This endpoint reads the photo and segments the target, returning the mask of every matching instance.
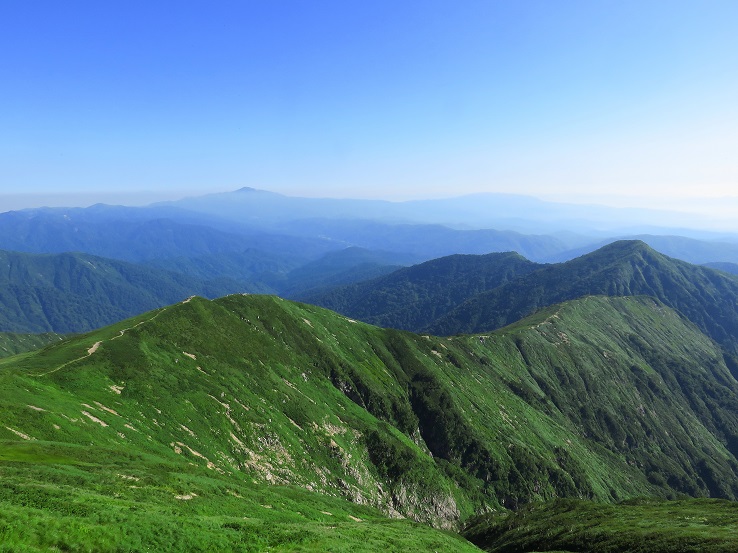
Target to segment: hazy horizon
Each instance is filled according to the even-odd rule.
[[[135,201],[141,190],[159,199],[252,187],[297,196],[403,199],[482,193],[510,193],[567,201],[651,208],[688,209],[738,191],[738,132],[738,36],[734,31],[738,4],[728,0],[657,2],[426,2],[420,5],[384,2],[356,3],[329,0],[313,3],[225,3],[206,7],[177,3],[64,5],[55,2],[15,3],[4,10],[5,29],[0,44],[6,53],[0,101],[4,130],[0,143],[1,199],[44,196],[47,204],[69,193],[90,204],[114,197]],[[707,204],[737,216],[736,202],[711,201]]]
[[[719,232],[738,233],[738,226],[731,215],[738,209],[738,196],[682,202],[674,200],[667,202],[661,201],[645,204],[633,198],[610,196],[541,196],[501,193],[474,193],[443,196],[422,196],[398,198],[370,196],[366,197],[352,196],[328,196],[320,194],[293,194],[257,189],[266,192],[271,192],[290,197],[356,200],[380,200],[398,204],[420,200],[439,200],[469,197],[486,194],[491,196],[531,198],[556,205],[594,208],[586,218],[593,223],[613,224],[612,213],[623,212],[622,228],[626,229],[631,225],[667,229],[687,229]],[[143,207],[162,202],[176,201],[203,196],[233,192],[240,189],[232,188],[227,190],[206,191],[190,190],[162,192],[95,193],[21,194],[0,194],[0,213],[35,208],[84,208],[98,204]],[[562,229],[566,227],[567,217],[559,215],[559,219],[562,223]],[[582,211],[573,219],[569,216],[568,223],[576,223],[575,219],[582,216]],[[615,209],[604,219],[602,210]],[[500,226],[490,225],[490,228],[506,229],[505,225]],[[511,218],[521,214],[510,213]],[[657,216],[655,221],[651,216]]]

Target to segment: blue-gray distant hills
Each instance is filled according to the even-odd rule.
[[[268,257],[283,264],[278,271],[289,271],[329,253],[352,247],[398,254],[413,263],[459,253],[472,254],[514,251],[535,262],[560,262],[582,255],[618,239],[639,239],[667,255],[694,263],[727,262],[738,263],[738,236],[659,226],[659,214],[546,202],[529,197],[488,194],[438,200],[398,202],[290,197],[260,190],[244,189],[233,192],[209,195],[145,207],[129,207],[98,205],[87,208],[44,208],[0,213],[0,249],[38,253],[56,253],[76,251],[134,262],[149,261],[166,264],[173,259],[186,268],[185,258],[221,257],[226,271],[234,263],[226,258],[232,253],[237,257],[247,251],[258,261]],[[600,221],[618,220],[621,226],[610,230]],[[648,225],[625,224],[639,217],[648,221]],[[592,218],[594,224],[580,224],[584,214]],[[517,224],[526,216],[527,224]],[[218,262],[208,263],[217,270]]]
[[[445,334],[488,330],[514,321],[549,302],[536,290],[515,290],[511,281],[541,267],[534,264],[595,258],[610,250],[616,238],[575,233],[576,219],[569,220],[571,227],[555,234],[526,234],[507,228],[475,228],[478,224],[504,221],[497,215],[506,210],[511,217],[528,208],[532,218],[546,208],[556,212],[541,217],[541,228],[550,228],[551,221],[563,224],[581,210],[525,197],[491,195],[413,202],[297,198],[250,189],[145,207],[95,205],[88,208],[44,208],[0,213],[0,250],[42,254],[78,253],[137,264],[136,270],[158,280],[147,285],[148,289],[125,295],[112,291],[78,295],[73,307],[50,307],[74,291],[57,289],[53,298],[40,289],[31,293],[12,282],[2,292],[15,321],[0,330],[26,332],[70,332],[90,329],[194,293],[210,297],[232,292],[271,293],[324,305],[379,325]],[[699,264],[714,264],[726,274],[738,260],[738,241],[735,236],[702,233],[704,239],[666,234],[639,235],[640,241],[664,255]],[[590,286],[588,294],[615,294],[619,290],[651,295],[682,311],[686,309],[668,298],[669,283],[648,286],[621,284]],[[517,303],[505,306],[497,300],[461,306],[481,293],[491,293],[504,283]],[[695,322],[706,332],[710,317],[721,327],[733,323],[730,313],[702,315]],[[443,259],[460,254],[486,256],[500,264],[484,268],[482,262]],[[642,274],[673,274],[673,267],[652,256],[659,270],[645,263]],[[550,301],[564,301],[568,296],[557,286],[544,282]],[[700,272],[694,279],[707,291],[714,284]],[[53,269],[62,283],[62,272],[77,270],[71,263]],[[731,305],[730,300],[707,295],[701,303],[720,302]],[[466,228],[441,225],[451,220],[466,222]],[[390,293],[383,286],[394,279],[401,281]],[[423,264],[393,275],[394,270],[429,261]],[[422,287],[414,277],[426,273]],[[502,252],[516,252],[521,258],[506,256]],[[20,324],[31,316],[34,322]],[[445,295],[434,294],[443,287]]]
[[[711,262],[709,263],[705,263],[704,266],[710,268],[718,270],[732,274],[738,275],[738,264],[729,262]]]
[[[593,251],[618,240],[638,240],[644,242],[654,249],[664,254],[687,262],[709,266],[713,263],[738,263],[738,241],[726,239],[700,240],[683,236],[669,235],[627,235],[629,236],[614,237],[599,241],[552,256],[544,261],[553,262],[566,261]]]
[[[485,193],[435,199],[399,201],[296,197],[245,187],[235,191],[218,193],[155,204],[164,207],[174,207],[259,225],[277,225],[290,221],[305,219],[367,219],[393,223],[427,224],[436,223],[459,228],[491,228],[515,230],[527,234],[551,233],[568,230],[587,235],[603,232],[613,234],[643,234],[657,228],[690,229],[693,234],[699,229],[710,228],[715,219],[656,209],[617,208],[598,205],[587,205],[547,201],[524,195]]]
[[[304,239],[294,236],[286,236],[273,232],[269,233],[209,216],[204,216],[179,210],[156,208],[124,208],[117,206],[98,205],[87,208],[46,208],[0,213],[0,249],[37,253],[58,253],[75,251],[135,262],[184,256],[194,256],[242,251],[251,248],[291,255],[302,258],[319,255],[338,247],[329,241],[320,239]]]
[[[437,224],[401,224],[367,218],[353,219],[291,219],[282,221],[279,226],[261,224],[260,220],[250,220],[246,211],[241,222],[229,221],[222,217],[169,208],[120,208],[113,206],[95,206],[85,209],[68,209],[62,208],[27,210],[0,214],[0,249],[40,253],[56,253],[76,251],[131,261],[210,255],[251,249],[306,261],[315,259],[328,252],[353,247],[402,253],[420,260],[458,253],[484,253],[515,250],[529,258],[539,259],[558,255],[572,248],[571,242],[547,235],[525,235],[515,231],[487,229],[456,229]]]

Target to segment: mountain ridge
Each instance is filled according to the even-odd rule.
[[[4,410],[0,440],[16,439],[20,433],[41,442],[91,443],[111,448],[138,448],[174,463],[184,458],[226,478],[249,476],[259,482],[298,485],[442,526],[491,507],[513,507],[539,498],[578,495],[609,501],[649,491],[662,497],[677,493],[737,497],[738,462],[728,448],[738,441],[737,385],[712,342],[664,306],[648,298],[584,298],[492,335],[447,339],[420,336],[368,326],[315,307],[270,297],[237,295],[211,301],[195,298],[38,351],[0,361]],[[600,317],[597,341],[584,325],[594,312]],[[631,420],[624,413],[639,413],[639,401],[651,406]],[[612,398],[607,382],[621,382]],[[693,396],[708,401],[709,409],[695,404]],[[628,336],[641,334],[648,346]]]
[[[738,280],[732,275],[697,266],[662,255],[640,241],[622,241],[610,244],[594,252],[564,263],[548,265],[523,278],[470,298],[424,330],[431,333],[446,334],[484,331],[508,325],[544,306],[591,294],[624,295],[650,295],[678,310],[724,347],[733,356],[738,349],[738,317],[734,306],[738,305]]]
[[[373,324],[413,331],[420,330],[461,303],[466,298],[480,292],[494,288],[506,281],[531,272],[540,267],[514,251],[481,255],[471,255],[459,254],[436,259],[398,270],[390,274],[354,284],[330,289],[322,293],[299,296],[300,300],[315,304]]]

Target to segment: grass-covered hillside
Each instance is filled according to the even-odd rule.
[[[646,494],[666,498],[679,495],[738,497],[738,417],[737,388],[715,345],[664,305],[647,298],[587,298],[561,306],[490,335],[443,339],[375,328],[319,308],[269,297],[238,295],[211,301],[195,298],[41,350],[0,360],[0,441],[4,522],[11,543],[63,547],[43,540],[108,539],[86,550],[116,551],[111,544],[129,540],[143,550],[150,539],[179,540],[180,550],[196,550],[196,535],[246,543],[286,550],[340,550],[338,535],[381,549],[413,525],[382,521],[379,512],[452,529],[472,515],[559,497],[581,497],[608,502]],[[422,529],[417,539],[437,540],[442,549],[469,547],[445,535]],[[161,533],[174,519],[185,525],[182,535]],[[39,529],[58,528],[57,535]],[[419,542],[406,548],[423,550]]]
[[[577,500],[559,500],[546,504],[532,504],[515,513],[507,512],[484,516],[472,522],[464,532],[466,537],[486,551],[526,553],[540,551],[568,551],[582,553],[731,553],[738,550],[738,503],[721,500],[696,500],[664,501],[641,499],[627,501],[616,505],[598,504]]]
[[[547,306],[589,295],[626,296],[645,295],[654,297],[680,312],[724,347],[732,370],[738,375],[738,277],[713,268],[694,265],[662,255],[640,241],[619,241],[567,262],[548,265],[533,263],[515,253],[449,256],[398,270],[388,275],[346,286],[341,286],[303,297],[305,301],[337,311],[347,316],[382,326],[438,335],[487,332],[515,322]]]
[[[0,332],[0,357],[5,357],[34,350],[63,339],[63,335],[52,333],[30,334],[20,334],[16,333]]]

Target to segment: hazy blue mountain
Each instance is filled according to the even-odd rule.
[[[738,275],[738,263],[722,262],[713,262],[711,263],[704,263],[703,266],[732,274]]]
[[[309,259],[341,246],[322,239],[305,239],[254,230],[231,223],[223,224],[217,219],[208,219],[196,214],[191,215],[181,211],[164,210],[171,218],[162,218],[162,209],[136,208],[125,208],[113,206],[95,206],[85,209],[78,208],[70,209],[62,208],[29,210],[0,213],[0,249],[35,253],[56,253],[76,251],[118,259],[132,261],[244,251],[253,247]],[[230,232],[219,230],[218,226],[230,227]],[[198,220],[197,224],[187,221]]]
[[[365,220],[344,220],[314,219],[295,221],[280,227],[286,232],[303,234],[322,237],[346,244],[374,250],[386,250],[408,254],[424,260],[455,254],[483,254],[495,252],[515,251],[532,260],[537,260],[552,256],[567,249],[566,244],[560,240],[551,236],[541,235],[526,235],[511,231],[501,231],[489,229],[475,230],[460,230],[438,225],[404,224],[390,224]]]
[[[288,196],[267,191],[245,187],[235,191],[187,198],[180,200],[155,204],[156,207],[174,207],[196,212],[204,213],[259,226],[270,226],[298,219],[321,218],[352,219],[384,219],[390,221],[407,221],[403,216],[401,204],[380,200],[361,200],[322,198],[311,198]]]
[[[514,230],[528,234],[552,233],[566,230],[587,234],[601,235],[602,231],[620,234],[648,233],[657,228],[684,229],[678,234],[700,235],[693,229],[710,228],[713,219],[662,210],[619,208],[546,201],[527,196],[504,194],[476,194],[448,198],[397,202],[369,200],[293,197],[246,187],[235,191],[188,198],[172,202],[164,202],[156,205],[182,208],[259,225],[279,224],[287,221],[306,218],[363,219],[391,222],[444,224],[459,228],[493,228]]]
[[[488,253],[496,251],[517,251],[533,259],[549,257],[570,249],[571,241],[543,235],[526,235],[511,231],[483,230],[460,230],[438,225],[395,224],[364,219],[288,219],[277,225],[260,226],[246,221],[228,221],[222,217],[167,207],[145,208],[131,208],[98,205],[83,209],[48,208],[0,213],[0,248],[35,253],[56,253],[76,251],[131,261],[210,256],[224,253],[256,250],[277,256],[288,256],[304,262],[315,260],[328,252],[354,247],[401,254],[404,259],[425,260],[456,253]]]
[[[553,255],[545,260],[549,262],[562,262],[589,253],[606,245],[619,240],[640,240],[663,254],[691,263],[706,265],[713,262],[723,262],[738,263],[738,245],[735,241],[726,239],[714,240],[700,240],[683,236],[665,235],[629,235],[598,240],[571,250]]]

